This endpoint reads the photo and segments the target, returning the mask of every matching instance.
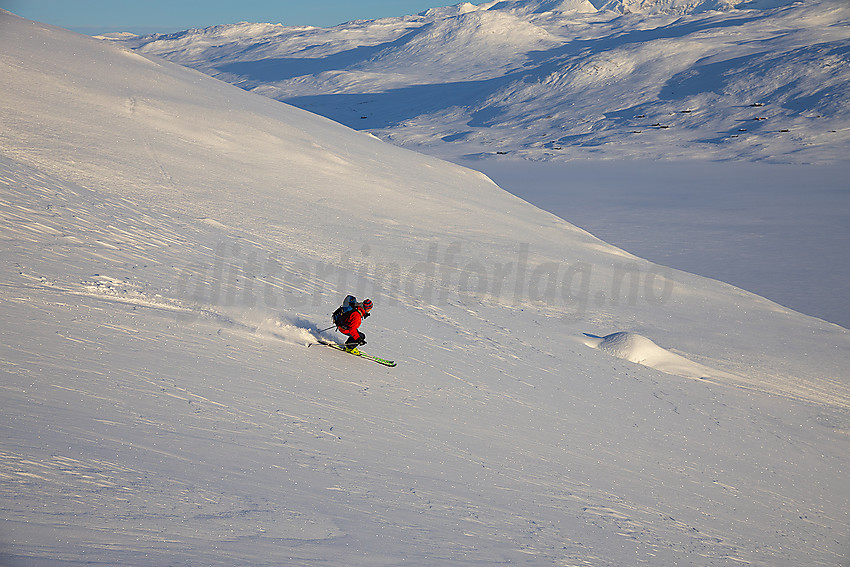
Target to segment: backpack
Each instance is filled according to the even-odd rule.
[[[353,308],[346,306],[340,306],[333,312],[332,317],[332,322],[338,327],[345,327],[349,320],[350,316],[353,311]]]
[[[351,314],[354,310],[356,303],[356,298],[350,295],[345,298],[342,305],[335,310],[332,315],[332,322],[338,327],[345,327],[349,320]]]

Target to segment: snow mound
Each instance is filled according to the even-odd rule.
[[[666,373],[691,378],[700,378],[726,376],[726,374],[687,359],[659,346],[647,337],[631,332],[616,332],[603,337],[587,334],[584,341],[586,345],[600,350],[618,358],[653,368]]]

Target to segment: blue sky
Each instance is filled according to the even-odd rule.
[[[135,33],[166,32],[242,21],[280,23],[287,25],[314,25],[326,27],[354,19],[366,19],[413,14],[435,7],[457,4],[459,0],[197,0],[0,0],[0,7],[26,18],[59,26],[83,33],[92,34],[114,31],[130,31]],[[478,4],[484,0],[472,0]]]

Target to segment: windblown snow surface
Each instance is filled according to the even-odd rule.
[[[850,432],[849,332],[722,283],[655,265],[622,251],[500,189],[480,173],[399,148],[327,120],[164,61],[0,12],[0,191],[0,315],[0,432],[0,562],[4,565],[654,565],[841,565],[848,557]],[[366,350],[399,362],[392,370],[313,343],[345,293],[374,299]],[[700,372],[665,372],[586,346],[587,334],[606,337],[619,332]]]

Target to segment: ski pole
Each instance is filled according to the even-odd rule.
[[[332,325],[334,326],[329,327],[326,329],[318,331],[318,333],[323,333],[332,329],[336,328],[336,325]]]

